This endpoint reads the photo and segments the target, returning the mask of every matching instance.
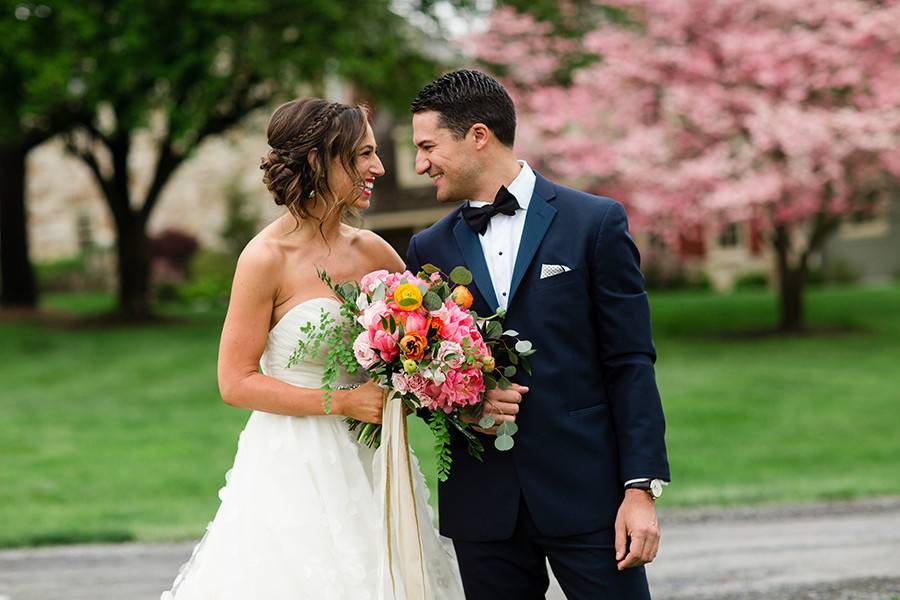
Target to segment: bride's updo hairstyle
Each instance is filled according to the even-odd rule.
[[[309,209],[322,199],[328,208],[318,220],[321,231],[326,221],[338,210],[343,218],[350,212],[346,199],[336,198],[328,186],[329,169],[334,158],[338,158],[352,180],[362,182],[362,178],[355,168],[355,153],[366,135],[367,113],[364,107],[329,102],[315,97],[290,101],[277,108],[270,119],[267,132],[268,143],[271,149],[261,162],[260,168],[264,171],[263,181],[273,196],[276,204],[286,206],[298,221],[312,217]],[[311,150],[315,150],[314,161],[309,160]]]

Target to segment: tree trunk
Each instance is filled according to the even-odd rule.
[[[779,331],[786,333],[794,333],[804,331],[805,325],[803,294],[807,276],[807,262],[805,253],[795,264],[791,264],[790,256],[791,248],[790,234],[787,226],[781,225],[775,229],[774,244],[777,260],[779,295],[780,304],[779,309]]]
[[[0,147],[0,306],[6,307],[35,308],[38,300],[38,293],[34,271],[29,259],[28,238],[25,202],[26,159],[28,148],[22,145]]]
[[[151,261],[149,246],[145,230],[146,224],[139,214],[129,210],[125,215],[120,215],[115,219],[117,231],[118,282],[118,311],[129,320],[145,320],[151,317],[150,289]]]

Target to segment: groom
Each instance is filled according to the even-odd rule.
[[[423,88],[411,105],[417,172],[432,178],[439,203],[465,201],[461,207],[411,239],[407,260],[411,272],[430,262],[445,271],[464,264],[473,274],[474,311],[486,316],[499,308],[507,310],[504,325],[534,343],[533,376],[520,371],[513,389],[491,391],[484,411],[502,420],[514,420],[519,428],[512,451],[498,452],[487,436],[483,463],[469,457],[462,439],[453,440],[453,466],[448,480],[439,486],[440,533],[453,539],[468,600],[542,599],[548,587],[547,559],[568,599],[649,599],[644,565],[656,557],[659,535],[654,503],[669,475],[664,439],[664,418],[654,376],[649,308],[635,246],[628,232],[625,211],[616,201],[566,188],[542,177],[514,155],[515,109],[505,89],[495,79],[475,70],[459,70],[445,75]]]

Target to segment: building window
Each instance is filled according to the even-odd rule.
[[[738,225],[734,223],[730,223],[721,230],[718,237],[718,246],[724,248],[733,248],[738,246],[740,241],[739,238],[739,234]]]

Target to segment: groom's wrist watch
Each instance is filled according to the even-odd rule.
[[[643,490],[649,494],[653,500],[658,499],[662,493],[664,485],[662,479],[653,479],[641,481],[632,482],[625,486],[628,489],[638,489]]]

